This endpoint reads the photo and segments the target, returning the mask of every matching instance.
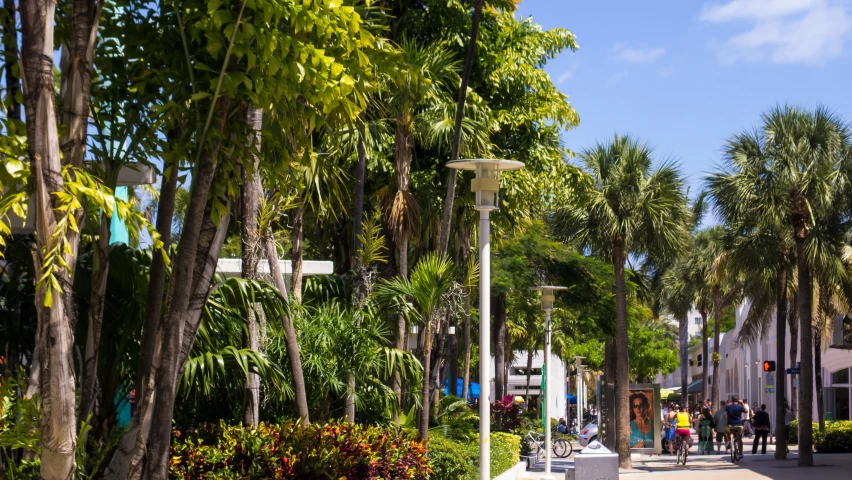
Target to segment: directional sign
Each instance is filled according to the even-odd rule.
[[[772,388],[765,388],[766,393],[775,393],[775,389],[774,387]]]
[[[787,370],[786,368],[786,373],[792,375],[796,375],[800,374],[800,369],[798,368],[788,368]]]

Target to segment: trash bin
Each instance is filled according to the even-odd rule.
[[[574,468],[566,470],[565,480],[617,480],[619,477],[619,469],[618,454],[612,452],[597,441],[593,441],[589,445],[574,456]]]

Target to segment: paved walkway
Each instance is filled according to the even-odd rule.
[[[745,458],[736,464],[731,464],[730,455],[698,455],[696,449],[692,449],[686,466],[676,465],[676,457],[663,454],[662,456],[634,455],[633,470],[621,470],[620,478],[624,480],[669,480],[694,479],[720,480],[720,473],[725,478],[735,480],[785,480],[800,479],[817,480],[852,479],[852,454],[816,454],[813,468],[797,468],[797,451],[794,445],[786,461],[774,460],[774,445],[767,445],[767,454],[751,455],[752,439],[744,439]],[[573,456],[567,459],[553,459],[552,477],[558,480],[563,480],[566,468],[573,468]],[[543,460],[531,466],[519,479],[539,479],[543,477],[544,467]],[[580,450],[579,445],[574,443],[575,453]],[[693,445],[697,444],[697,439],[693,436]]]

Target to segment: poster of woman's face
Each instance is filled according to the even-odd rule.
[[[631,433],[629,443],[631,448],[642,448],[647,449],[655,447],[655,434],[654,423],[656,416],[654,413],[654,390],[646,390],[629,390],[630,412],[630,421]]]

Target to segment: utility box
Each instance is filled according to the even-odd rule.
[[[597,441],[593,441],[589,445],[574,456],[574,468],[565,471],[565,480],[617,480],[619,477],[619,467],[618,454],[612,452]]]

